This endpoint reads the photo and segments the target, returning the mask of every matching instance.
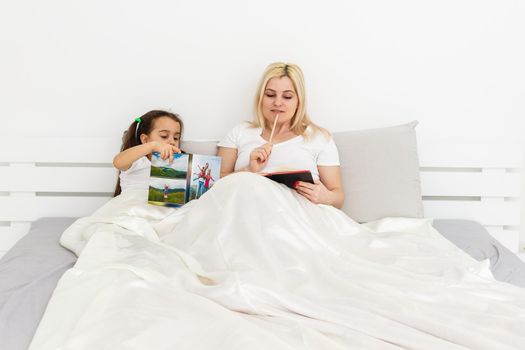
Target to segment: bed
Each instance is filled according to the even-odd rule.
[[[11,195],[1,197],[4,219],[9,224],[2,227],[2,249],[7,250],[12,243],[23,237],[0,261],[0,275],[3,279],[0,306],[0,338],[7,349],[20,349],[27,348],[51,294],[62,273],[75,264],[76,256],[58,244],[59,235],[78,217],[85,216],[107,201],[113,185],[105,180],[116,175],[109,165],[108,149],[117,149],[118,145],[109,139],[68,140],[76,145],[74,154],[64,149],[59,152],[47,152],[59,150],[64,140],[37,140],[41,152],[33,152],[34,148],[19,152],[16,156],[2,154],[4,176],[10,180],[0,190]],[[464,155],[449,145],[449,156],[445,157],[447,145],[419,145],[419,160],[425,216],[437,218],[432,224],[445,237],[476,259],[490,263],[492,273],[498,280],[525,287],[525,267],[516,254],[519,248],[519,202],[515,201],[520,192],[518,169],[521,155],[509,146],[510,152],[485,145],[489,152],[481,152],[483,157],[476,159],[471,156],[474,150],[480,151],[481,145],[463,145]],[[213,142],[189,142],[186,146],[196,153],[213,153]],[[91,181],[78,181],[77,178],[89,178]],[[48,181],[58,176],[61,181]],[[378,135],[365,135],[370,139]],[[22,207],[32,209],[20,211]],[[371,213],[358,213],[365,216]]]

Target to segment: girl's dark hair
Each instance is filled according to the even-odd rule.
[[[148,135],[152,130],[156,119],[163,117],[167,117],[180,124],[181,139],[182,139],[183,127],[183,123],[179,115],[177,114],[161,110],[152,110],[140,117],[140,124],[135,120],[124,133],[122,140],[121,152],[132,147],[142,144],[140,137],[142,133]],[[114,193],[114,197],[121,194],[120,177],[119,175]]]

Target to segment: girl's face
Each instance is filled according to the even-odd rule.
[[[180,124],[172,119],[168,117],[161,117],[154,120],[153,124],[153,128],[149,134],[141,134],[140,138],[142,143],[145,143],[153,141],[157,141],[164,142],[180,148]]]
[[[286,76],[278,78],[276,77],[269,80],[265,89],[262,101],[262,112],[266,120],[270,122],[270,129],[272,126],[276,115],[279,115],[278,124],[290,122],[296,112],[298,104],[298,98],[292,82],[290,78]]]

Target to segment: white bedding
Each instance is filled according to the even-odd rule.
[[[359,225],[335,208],[323,205],[314,205],[284,186],[254,174],[238,173],[220,180],[202,198],[176,210],[147,205],[144,193],[130,192],[113,199],[92,216],[79,220],[64,233],[61,243],[80,255],[77,264],[61,278],[29,349],[409,349],[521,349],[525,343],[525,289],[494,281],[486,263],[478,263],[437,233],[427,219],[387,218],[368,225]]]

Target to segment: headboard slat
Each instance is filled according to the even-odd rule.
[[[36,163],[40,162],[49,163],[111,163],[113,158],[118,152],[120,148],[120,141],[118,138],[100,137],[95,138],[65,137],[47,138],[44,137],[40,138],[32,138],[25,140],[7,138],[0,141],[0,162],[21,163],[29,162]]]
[[[521,207],[519,201],[506,201],[492,202],[472,201],[427,200],[423,201],[425,217],[448,219],[466,219],[478,221],[483,225],[500,226],[520,226],[520,211]]]
[[[0,199],[0,221],[34,221],[41,217],[75,217],[88,216],[98,208],[108,201],[110,197],[72,197],[34,196],[30,197],[18,196],[1,196]]]
[[[418,142],[418,154],[421,167],[441,167],[474,168],[492,168],[515,169],[523,167],[523,145],[512,143],[469,143],[451,142],[429,143]]]
[[[421,171],[421,178],[422,192],[423,196],[478,196],[511,197],[519,197],[521,190],[521,174],[517,173],[501,172],[492,173],[482,172],[450,172],[428,171]]]
[[[34,192],[113,192],[118,174],[114,168],[106,167],[68,167],[65,163],[64,166],[43,167],[37,166],[31,168],[16,166],[6,166],[0,167],[0,191],[13,192],[25,191]]]

